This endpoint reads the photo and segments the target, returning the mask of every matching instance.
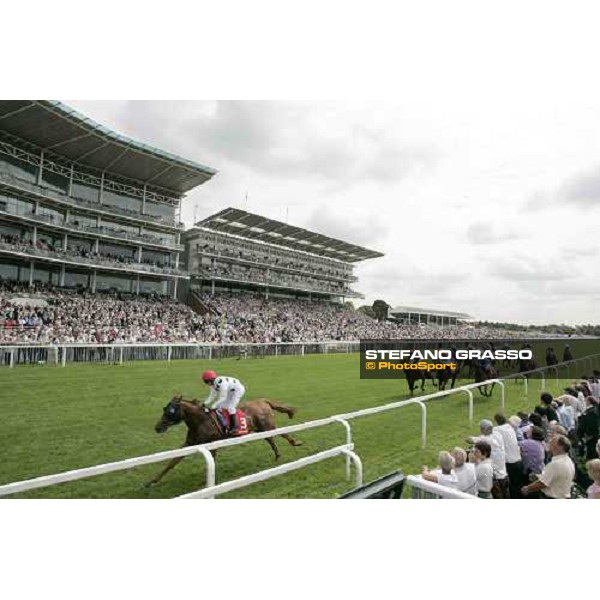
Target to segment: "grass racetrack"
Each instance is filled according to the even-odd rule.
[[[76,364],[65,367],[29,366],[2,369],[0,390],[2,455],[0,466],[0,484],[86,467],[180,447],[185,437],[185,425],[180,425],[159,436],[153,428],[165,404],[176,392],[190,398],[204,399],[208,390],[200,380],[200,372],[210,366],[220,373],[237,377],[247,386],[246,400],[264,397],[299,408],[293,421],[278,413],[278,427],[392,402],[408,397],[405,380],[360,380],[358,354],[214,361],[135,362],[124,365]],[[491,398],[484,398],[475,392],[474,422],[469,425],[466,394],[459,394],[428,402],[427,449],[420,449],[420,408],[413,406],[351,421],[356,451],[363,461],[365,482],[400,468],[406,473],[419,472],[422,464],[435,465],[439,450],[463,444],[465,436],[476,433],[479,418],[490,417],[500,408],[500,391],[497,385]],[[164,462],[45,488],[11,497],[44,498],[169,498],[199,489],[204,485],[204,460],[199,457],[188,457],[157,485],[147,489],[141,485],[163,467]],[[353,487],[344,479],[344,458],[338,457],[222,496],[252,498],[333,498]],[[218,451],[217,483],[274,466],[273,453],[264,440]],[[282,439],[276,437],[283,463],[345,443],[345,430],[339,424],[295,434],[305,445],[293,449]],[[506,415],[534,407],[540,397],[540,379],[529,381],[529,399],[524,398],[524,385],[511,380],[506,383]],[[547,390],[558,394],[567,383],[567,372],[560,374],[561,380],[548,379]],[[437,391],[428,381],[424,393]]]

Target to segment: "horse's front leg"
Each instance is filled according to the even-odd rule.
[[[149,487],[158,483],[164,476],[168,472],[181,462],[185,457],[176,457],[170,461],[166,467],[155,477],[144,484],[145,487]]]

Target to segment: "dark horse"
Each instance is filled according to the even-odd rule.
[[[476,360],[473,365],[474,371],[475,383],[480,383],[490,379],[494,379],[498,377],[498,372],[493,365],[489,365],[485,368]],[[481,394],[488,397],[492,395],[493,390],[495,383],[479,386],[478,388]]]
[[[163,414],[155,426],[155,432],[164,433],[170,427],[183,422],[187,425],[187,433],[185,441],[182,447],[198,445],[227,438],[214,412],[202,406],[195,400],[186,400],[181,396],[176,396],[163,408]],[[285,413],[291,419],[297,410],[266,399],[260,399],[240,405],[248,424],[248,429],[253,432],[271,431],[276,428],[274,411]],[[161,472],[145,485],[150,485],[158,483],[166,473],[176,466],[185,457],[178,457],[171,460]],[[264,439],[273,449],[276,461],[280,455],[274,440],[270,438]],[[291,446],[298,446],[303,444],[286,434],[281,434]]]
[[[441,370],[435,372],[438,383],[438,387],[439,391],[445,391],[447,383],[450,382],[450,388],[453,389],[459,372],[458,363],[454,369],[448,368]]]

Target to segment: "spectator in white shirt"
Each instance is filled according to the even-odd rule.
[[[455,465],[455,461],[452,455],[446,451],[440,451],[438,461],[440,472],[431,471],[425,466],[423,467],[422,474],[423,479],[436,483],[443,486],[449,487],[454,489],[458,489],[458,482],[457,477],[453,471]]]
[[[504,443],[506,467],[509,480],[509,492],[511,498],[520,498],[520,489],[524,482],[523,477],[523,466],[520,448],[515,431],[512,425],[508,423],[505,416],[498,412],[494,417],[494,419],[498,425],[492,429],[501,435]]]
[[[536,493],[540,494],[536,497],[551,499],[564,499],[569,498],[575,474],[575,467],[569,455],[571,444],[567,437],[560,435],[556,435],[551,438],[549,449],[552,456],[551,462],[546,465],[543,471],[535,482],[523,487],[522,492],[524,496],[532,495]]]
[[[491,445],[486,441],[480,441],[475,444],[472,456],[473,461],[475,465],[475,469],[477,485],[477,494],[480,499],[492,499],[493,479],[493,465],[491,459]]]
[[[473,495],[477,495],[478,488],[477,485],[477,478],[474,464],[467,462],[467,454],[465,450],[459,447],[455,447],[451,453],[455,461],[454,473],[457,479],[459,491]]]
[[[493,465],[494,481],[492,492],[495,499],[509,499],[509,489],[507,472],[506,467],[506,459],[504,442],[501,434],[493,430],[493,423],[485,418],[480,423],[480,436],[468,438],[469,443],[476,443],[480,441],[485,441],[491,446],[491,460]]]

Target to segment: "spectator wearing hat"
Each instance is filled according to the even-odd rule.
[[[509,483],[509,493],[511,498],[518,498],[520,495],[520,488],[523,483],[523,466],[521,453],[516,434],[512,425],[508,423],[506,418],[502,413],[498,413],[493,417],[497,425],[493,429],[493,431],[500,434],[503,440],[505,451],[505,459],[506,467]]]
[[[571,489],[575,475],[575,467],[569,455],[571,445],[568,437],[557,435],[551,438],[549,448],[552,459],[546,466],[535,482],[521,488],[523,496],[529,496],[550,499],[566,499],[570,497]]]
[[[459,447],[455,447],[451,453],[455,461],[454,473],[457,479],[459,491],[473,495],[477,495],[478,488],[477,485],[477,478],[474,464],[467,462],[467,454],[465,450]]]
[[[491,459],[493,467],[493,483],[492,494],[495,499],[509,499],[509,488],[508,477],[506,467],[506,458],[504,442],[501,434],[493,430],[493,423],[485,418],[480,423],[480,435],[467,439],[471,443],[476,443],[480,441],[485,441],[491,446]]]

